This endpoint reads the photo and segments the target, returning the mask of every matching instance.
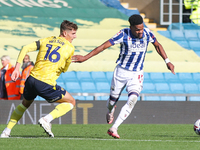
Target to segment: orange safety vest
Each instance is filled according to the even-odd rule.
[[[8,69],[7,69],[4,78],[5,76],[5,83],[8,99],[6,100],[20,100],[21,94],[19,93],[20,77],[15,81],[12,81],[11,76],[12,72],[14,71],[14,67],[9,63]],[[1,68],[1,71],[3,68],[5,67]]]
[[[20,94],[23,94],[24,89],[25,85],[25,82],[28,77],[29,76],[31,71],[33,68],[34,67],[32,63],[26,67],[22,72],[22,74],[20,84]]]

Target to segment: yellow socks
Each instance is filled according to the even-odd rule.
[[[9,122],[7,126],[7,128],[12,129],[14,126],[20,119],[23,115],[23,114],[27,108],[22,104],[21,104],[17,106],[15,110],[14,110],[12,114]]]
[[[48,121],[50,121],[56,118],[58,118],[64,115],[69,111],[73,109],[74,106],[70,103],[67,103],[66,102],[58,104],[52,112],[50,112],[48,116],[50,116],[53,118]],[[27,108],[22,104],[20,104],[20,106],[19,104],[13,112],[10,118],[9,122],[7,126],[7,128],[11,130],[21,118],[23,115]]]
[[[52,119],[58,118],[64,115],[71,110],[72,110],[74,106],[70,103],[63,102],[63,103],[58,104],[52,112],[50,112],[50,114],[53,118]]]

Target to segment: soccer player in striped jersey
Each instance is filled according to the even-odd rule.
[[[56,84],[56,80],[62,72],[66,72],[71,62],[72,55],[74,54],[74,46],[70,43],[76,38],[76,34],[78,26],[72,22],[65,20],[60,25],[60,36],[53,36],[42,39],[39,40],[23,47],[18,57],[15,68],[11,76],[12,80],[14,81],[18,78],[20,73],[19,70],[20,66],[25,55],[29,52],[39,50],[34,67],[26,81],[23,95],[24,97],[22,103],[16,107],[11,116],[9,122],[7,126],[4,130],[1,135],[2,138],[6,138],[9,137],[12,129],[22,116],[25,111],[32,103],[36,97],[38,95],[46,99],[47,102],[52,103],[54,102],[59,103],[52,112],[45,116],[39,119],[38,123],[45,131],[50,137],[55,137],[51,130],[51,121],[64,115],[74,107],[75,103],[75,99],[63,88]]]
[[[120,44],[120,52],[119,56],[117,60],[117,65],[114,71],[113,77],[110,90],[110,96],[107,102],[108,113],[106,115],[107,123],[111,124],[114,119],[114,113],[116,106],[116,104],[119,98],[121,93],[125,86],[128,93],[128,99],[126,104],[122,107],[120,112],[115,122],[111,128],[106,132],[110,135],[115,138],[121,138],[117,132],[118,128],[123,122],[130,114],[136,103],[143,86],[143,64],[145,56],[149,42],[151,42],[154,46],[159,55],[162,57],[166,64],[168,69],[174,74],[175,74],[174,70],[174,66],[169,60],[161,44],[157,40],[153,33],[147,28],[144,28],[143,22],[143,18],[139,15],[136,14],[129,17],[130,28],[125,28],[120,31],[114,36],[110,39],[101,45],[97,47],[85,56],[77,55],[72,56],[72,62],[78,62],[80,63],[85,61],[111,46],[116,44]]]

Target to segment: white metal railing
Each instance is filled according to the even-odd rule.
[[[182,93],[178,94],[178,93],[171,94],[165,93],[167,94],[163,93],[159,93],[155,94],[151,93],[141,93],[140,96],[140,101],[144,101],[144,97],[147,96],[184,96],[186,100],[186,101],[190,101],[189,100],[191,96],[196,96],[200,97],[200,94],[190,94],[184,93],[180,94]],[[93,100],[97,100],[98,98],[98,96],[108,96],[111,94],[107,93],[69,93],[73,96],[93,96]],[[124,93],[122,93],[121,96],[128,96],[128,94]],[[152,100],[153,102],[153,99]],[[200,102],[200,99],[199,100]]]
[[[183,15],[191,15],[191,14],[193,10],[193,6],[191,3],[191,13],[185,13],[183,12],[184,0],[160,0],[160,24],[163,25],[169,25],[173,23],[182,23],[183,21]],[[192,1],[197,1],[198,3],[198,0],[194,0]]]

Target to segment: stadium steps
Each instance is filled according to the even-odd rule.
[[[140,14],[143,18],[146,25],[149,29],[156,31],[165,31],[168,29],[166,28],[160,27],[156,27],[158,26],[157,23],[155,23],[153,19],[147,18],[146,19],[146,15],[144,13],[140,13]],[[123,2],[121,4],[124,8],[132,10],[137,10],[137,8],[133,8],[129,7],[129,3]]]

